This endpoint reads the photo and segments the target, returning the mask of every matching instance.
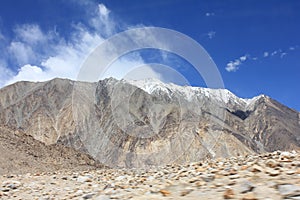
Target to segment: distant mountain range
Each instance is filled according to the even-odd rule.
[[[165,84],[157,80],[150,79],[137,81],[118,80],[110,78],[94,83],[79,82],[63,79],[55,79],[45,82],[19,82],[0,89],[0,126],[6,127],[20,131],[47,145],[61,144],[89,154],[95,159],[109,166],[128,167],[139,167],[155,165],[163,165],[173,162],[177,163],[198,161],[207,158],[226,157],[279,150],[300,150],[300,113],[287,107],[267,96],[262,95],[249,99],[239,98],[226,89],[213,89]]]

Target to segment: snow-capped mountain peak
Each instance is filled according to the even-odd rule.
[[[250,99],[246,99],[240,98],[228,90],[223,88],[219,89],[215,89],[200,87],[187,86],[183,86],[177,85],[173,83],[164,83],[159,80],[150,78],[152,79],[134,80],[126,80],[129,84],[134,85],[139,88],[143,90],[149,94],[152,94],[156,92],[162,92],[166,93],[171,97],[173,92],[174,93],[184,96],[186,100],[191,101],[199,97],[206,97],[213,100],[226,104],[230,103],[230,102],[238,104],[243,106],[247,106],[251,104],[264,95],[261,95]]]

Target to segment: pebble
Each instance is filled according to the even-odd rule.
[[[105,195],[101,195],[97,197],[96,196],[95,200],[110,200],[109,196]]]
[[[125,176],[119,176],[118,178],[117,176],[115,180],[117,181],[120,181],[126,178]]]
[[[164,190],[160,190],[160,193],[164,196],[169,196],[171,194],[170,191],[166,190],[162,189]]]
[[[292,175],[297,173],[297,171],[295,170],[289,170],[285,172],[287,175]]]
[[[274,161],[276,160],[270,159],[268,160],[267,160],[265,164],[267,164],[265,165],[271,168],[274,168],[278,166],[278,162]]]
[[[270,169],[265,172],[271,176],[277,176],[281,173],[277,170]]]
[[[290,152],[281,152],[280,156],[283,158],[289,158],[287,159],[291,158],[294,158],[295,156],[296,155]]]
[[[233,190],[229,188],[230,189],[226,189],[223,195],[224,199],[233,199],[234,197],[234,191]]]
[[[254,194],[250,193],[247,194],[242,197],[242,200],[258,200],[255,196]]]
[[[294,161],[290,164],[293,166],[300,167],[300,161]]]
[[[240,184],[240,188],[239,192],[242,193],[244,193],[251,192],[255,187],[252,183],[248,181],[245,181]]]
[[[81,197],[84,199],[90,199],[96,194],[92,193],[89,193],[84,195]]]
[[[79,176],[77,179],[77,181],[82,183],[85,182],[92,182],[92,180],[90,176]]]
[[[81,196],[83,194],[83,190],[78,190],[75,192],[75,196]]]
[[[199,176],[206,182],[210,182],[214,180],[215,179],[215,175],[213,174],[206,174]]]
[[[233,175],[229,176],[230,179],[236,179],[240,178],[240,175],[238,174]]]
[[[287,199],[294,200],[300,200],[300,196],[292,196],[294,197],[290,197]]]
[[[251,170],[253,172],[263,172],[264,171],[263,168],[257,165],[254,165]]]
[[[6,181],[2,183],[2,186],[10,189],[14,189],[12,190],[19,188],[21,186],[21,182],[12,180],[8,180],[10,181]]]
[[[192,192],[194,189],[192,188],[186,188],[181,192],[181,196],[185,196]]]
[[[0,190],[3,192],[9,192],[10,189],[8,188],[1,188]]]
[[[300,186],[295,185],[291,184],[286,184],[282,185],[278,185],[278,190],[280,194],[286,197],[287,196],[300,196]]]

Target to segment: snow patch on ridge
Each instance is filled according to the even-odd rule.
[[[172,83],[164,83],[156,79],[145,79],[141,80],[125,80],[130,84],[134,85],[139,88],[150,94],[157,92],[164,92],[171,97],[172,93],[176,93],[182,95],[186,100],[191,101],[200,97],[205,97],[210,98],[216,101],[227,104],[231,102],[244,106],[247,106],[255,102],[264,95],[257,96],[251,99],[246,99],[240,98],[235,95],[227,89],[214,89],[198,87],[186,86],[182,86],[176,85]]]

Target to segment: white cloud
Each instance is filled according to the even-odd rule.
[[[279,51],[276,50],[272,52],[271,55],[272,56],[276,55]]]
[[[238,70],[239,69],[239,65],[240,65],[243,63],[238,59],[234,61],[230,61],[227,65],[225,69],[229,72],[234,72]]]
[[[107,19],[110,12],[109,8],[108,10],[107,8],[104,4],[100,4],[98,5],[99,11],[99,12],[101,15],[102,16],[106,17]]]
[[[284,52],[280,54],[280,58],[282,58],[288,54]]]
[[[73,25],[73,31],[67,42],[62,38],[56,38],[52,41],[53,32],[44,33],[38,25],[31,24],[21,25],[14,29],[15,34],[15,38],[7,48],[11,59],[15,59],[20,67],[15,76],[5,81],[5,85],[13,83],[17,81],[25,80],[32,81],[42,81],[51,79],[56,77],[76,79],[81,65],[92,50],[98,46],[104,39],[101,33],[107,34],[107,30],[97,31],[93,32],[89,31],[87,27],[80,23]],[[103,5],[100,4],[96,12],[98,14],[91,19],[96,23],[98,19],[98,24],[108,24],[112,26],[109,22],[110,19],[108,18],[109,10]],[[46,48],[41,51],[40,48],[39,43],[43,43]],[[0,80],[5,80],[2,76]]]
[[[290,52],[291,51],[295,50],[295,47],[289,47]]]
[[[269,52],[264,52],[263,55],[263,57],[268,57],[269,56]]]
[[[55,40],[54,36],[56,36],[54,32],[43,33],[39,26],[36,24],[26,24],[22,25],[17,25],[13,30],[15,34],[14,37],[7,47],[7,51],[8,55],[7,55],[14,65],[22,66],[27,64],[31,64],[35,63],[44,58],[45,55],[43,55],[46,51],[46,54],[50,54],[53,46],[55,46],[54,41]]]
[[[237,59],[233,60],[235,61],[230,61],[229,64],[228,62],[225,69],[229,72],[236,72],[239,68],[239,66],[245,62],[249,57],[250,59],[250,55],[246,54],[242,56],[241,56]]]
[[[18,39],[23,42],[26,43],[33,45],[38,43],[39,42],[44,42],[48,40],[48,36],[43,33],[38,25],[34,24],[23,24],[25,25],[20,25],[15,28],[14,31],[16,35],[17,39]]]
[[[55,56],[48,56],[44,61],[40,62],[39,66],[33,66],[29,64],[26,64],[22,67],[20,69],[15,77],[8,81],[8,84],[18,81],[24,80],[33,81],[42,81],[51,79],[57,77],[73,79],[76,79],[77,75],[84,60],[91,51],[104,40],[98,35],[89,33],[86,29],[78,28],[76,34],[74,33],[73,37],[71,42],[67,43],[64,42],[57,44],[53,47],[55,52]]]
[[[213,12],[209,12],[205,13],[205,15],[206,17],[215,16],[215,13]]]
[[[38,25],[29,24],[17,26],[14,30],[15,37],[8,47],[10,59],[15,59],[20,66],[18,72],[12,73],[6,66],[2,65],[3,71],[6,70],[6,73],[1,73],[1,77],[0,87],[5,85],[24,80],[31,81],[43,81],[58,77],[76,80],[81,66],[87,57],[97,46],[103,42],[106,37],[116,33],[116,22],[110,16],[110,10],[106,8],[103,4],[99,4],[93,15],[89,20],[89,25],[96,30],[92,30],[82,23],[73,24],[73,31],[67,40],[56,35],[56,39],[53,39],[55,32],[43,32]],[[138,54],[131,57],[125,57],[117,60],[109,69],[106,74],[107,78],[111,76],[119,79],[125,77],[127,73],[131,72],[138,66],[143,66],[145,72],[152,77],[162,79],[160,74],[149,66],[145,65],[143,60]],[[146,37],[147,40],[152,40],[157,43],[153,37]],[[41,42],[45,47],[41,52],[40,47]]]
[[[110,13],[111,11],[103,4],[99,4],[98,7],[97,11],[95,12],[93,17],[90,20],[90,25],[96,29],[101,36],[106,37],[111,36],[116,30],[116,24],[114,20],[110,18]]]
[[[17,42],[13,41],[8,48],[8,51],[11,55],[13,60],[14,58],[17,62],[17,64],[21,65],[32,62],[35,60],[35,54],[31,47],[21,42]]]
[[[286,50],[279,49],[268,52],[268,51],[263,52],[263,55],[261,56],[252,56],[249,54],[247,54],[243,56],[241,56],[237,59],[234,60],[236,61],[231,61],[227,64],[225,69],[229,72],[234,72],[238,70],[240,65],[247,61],[248,60],[257,61],[260,59],[269,57],[270,58],[277,56],[281,58],[282,58],[288,55],[288,51],[289,52],[297,50],[298,46],[299,45],[293,45],[295,46],[291,46]]]
[[[1,29],[0,32],[0,40],[4,40],[5,38],[3,34],[1,33]]]
[[[48,80],[45,78],[45,74],[42,69],[36,66],[34,66],[27,64],[28,65],[24,65],[19,71],[18,74],[11,79],[9,80],[8,84],[11,83],[22,80],[27,81],[39,81]]]
[[[274,50],[270,53],[268,52],[264,52],[263,57],[267,57],[272,56],[270,57],[279,56],[281,58],[282,58],[287,55],[289,51],[295,51],[297,47],[298,46],[290,46],[289,48],[284,51],[285,50],[280,49]]]
[[[215,37],[216,33],[215,31],[211,31],[207,33],[208,38],[211,39]]]
[[[249,55],[243,55],[245,56],[241,56],[240,58],[241,62],[242,60],[243,62],[247,60],[248,56]]]

